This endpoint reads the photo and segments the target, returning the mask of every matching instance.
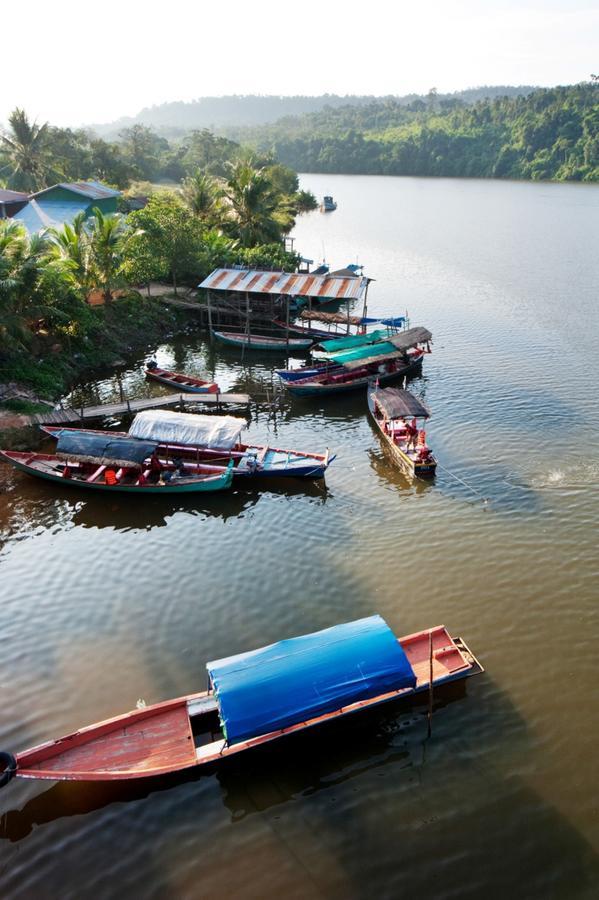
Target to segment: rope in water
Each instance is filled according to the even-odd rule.
[[[480,499],[485,505],[489,503],[489,498],[484,496],[483,494],[471,485],[445,467],[437,461],[437,467],[443,470],[447,474],[453,478],[479,497]]]

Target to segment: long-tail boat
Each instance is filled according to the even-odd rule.
[[[377,331],[364,335],[346,336],[342,338],[324,342],[319,345],[323,356],[308,366],[275,371],[283,382],[294,382],[285,386],[293,393],[299,396],[318,396],[341,393],[363,387],[378,375],[383,384],[414,373],[421,364],[424,353],[430,353],[431,333],[426,328],[417,327],[395,334]],[[377,340],[371,342],[373,335]]]
[[[225,469],[191,461],[161,460],[157,457],[158,442],[138,441],[110,435],[73,430],[64,432],[58,437],[57,452],[53,454],[1,450],[0,459],[25,473],[69,487],[144,495],[155,493],[174,494],[220,491],[231,487],[233,476],[233,461]]]
[[[368,391],[368,407],[372,419],[395,463],[410,475],[421,478],[431,478],[435,475],[437,463],[426,441],[426,432],[418,427],[418,419],[427,420],[430,416],[430,410],[411,393],[404,389],[391,388],[381,389],[374,387]]]
[[[98,431],[47,425],[42,427],[42,431],[58,439],[61,434],[70,432],[76,434],[86,433],[113,437],[155,441],[158,445],[157,455],[161,459],[182,459],[210,465],[214,471],[225,470],[229,463],[233,463],[234,478],[261,477],[272,478],[287,477],[316,479],[324,477],[326,470],[335,457],[328,449],[324,454],[278,448],[262,445],[250,445],[239,442],[240,434],[246,423],[244,419],[231,416],[211,416],[180,413],[163,410],[148,410],[137,414],[128,432]]]
[[[300,351],[307,350],[314,342],[314,338],[289,338],[289,339],[242,333],[213,331],[213,335],[222,343],[231,346],[253,350],[264,351],[277,351],[279,352],[288,350]]]
[[[146,377],[157,381],[184,392],[195,393],[219,393],[220,391],[218,384],[200,379],[192,376],[163,369],[151,362],[147,366],[144,370]]]
[[[13,778],[85,781],[115,781],[162,775],[206,764],[393,701],[403,700],[484,671],[461,637],[453,638],[443,625],[398,638],[380,616],[376,615],[207,663],[209,690],[136,709],[15,754],[0,752],[0,788]]]
[[[377,377],[382,385],[416,374],[421,368],[424,352],[420,350],[416,350],[410,354],[396,351],[384,357],[376,356],[360,360],[349,361],[338,368],[304,378],[290,381],[283,381],[284,385],[291,394],[300,397],[312,397],[333,396],[364,388]]]

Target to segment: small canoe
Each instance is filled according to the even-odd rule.
[[[184,392],[195,393],[219,393],[220,391],[218,384],[202,380],[193,376],[162,369],[156,366],[149,366],[144,369],[146,377],[157,381]]]
[[[83,781],[129,780],[191,769],[360,712],[388,702],[402,700],[484,671],[461,638],[451,636],[443,625],[397,639],[381,616],[373,616],[207,663],[209,690],[140,708],[90,726],[16,754],[0,752],[0,788],[14,778]]]
[[[143,466],[121,465],[121,461],[112,464],[108,461],[94,463],[75,459],[66,460],[58,455],[0,450],[0,460],[27,474],[69,487],[112,492],[124,492],[141,496],[151,494],[176,494],[221,491],[230,488],[233,478],[233,462],[225,468],[202,465],[185,464],[184,474],[180,474],[173,462],[163,464],[161,473],[153,478],[149,462]]]
[[[226,345],[258,351],[273,351],[284,352],[288,350],[300,351],[307,350],[314,342],[314,338],[290,338],[287,342],[286,338],[270,337],[250,334],[250,335],[231,332],[226,332],[214,331],[213,333],[217,340]]]
[[[426,442],[426,434],[423,428],[418,429],[417,424],[419,419],[425,420],[431,416],[428,408],[408,391],[394,388],[381,389],[373,388],[368,391],[368,408],[372,419],[393,461],[410,476],[429,479],[435,476],[437,463]]]

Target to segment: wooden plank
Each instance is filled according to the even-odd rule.
[[[31,424],[57,424],[107,416],[114,416],[143,410],[182,404],[189,406],[198,404],[215,405],[235,405],[240,406],[249,405],[251,397],[247,394],[221,393],[207,393],[203,394],[187,393],[178,393],[154,397],[106,404],[90,407],[84,407],[78,410],[68,408],[57,411],[51,411],[49,415],[43,413],[30,417]]]

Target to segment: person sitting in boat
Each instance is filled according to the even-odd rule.
[[[183,461],[180,457],[174,460],[174,466],[175,470],[172,476],[174,478],[182,478],[186,476],[187,472]]]
[[[162,465],[158,456],[156,450],[154,450],[150,458],[150,473],[151,479],[155,481],[160,479],[160,477],[162,470]]]
[[[409,450],[411,446],[413,450],[416,449],[416,444],[418,433],[417,421],[414,417],[410,423],[406,422],[406,449]]]
[[[254,474],[258,472],[262,467],[262,465],[259,461],[257,457],[257,451],[253,450],[249,450],[247,454],[246,461],[246,468],[250,474]]]

